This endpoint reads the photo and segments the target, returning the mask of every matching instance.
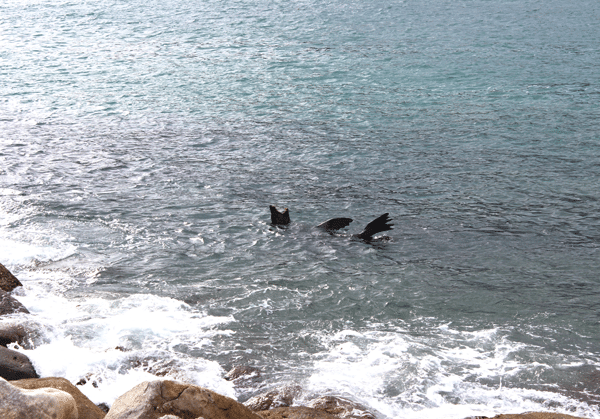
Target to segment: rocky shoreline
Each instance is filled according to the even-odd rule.
[[[307,406],[293,406],[294,400],[302,390],[296,386],[285,386],[254,397],[242,403],[202,387],[165,379],[140,383],[117,399],[109,409],[104,405],[97,406],[82,393],[74,384],[61,377],[39,377],[29,359],[20,352],[7,348],[11,343],[23,344],[29,333],[21,324],[1,322],[0,327],[0,417],[4,419],[159,419],[366,419],[377,419],[377,415],[368,411],[365,407],[341,397],[324,396],[313,399]],[[0,263],[0,317],[30,312],[10,293],[23,284]],[[535,412],[519,414],[497,415],[492,419],[581,419],[574,416],[554,413]],[[224,378],[231,380],[241,380],[261,374],[257,369],[249,367],[235,367]],[[487,419],[485,416],[471,419]]]

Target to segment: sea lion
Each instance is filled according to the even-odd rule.
[[[369,223],[361,233],[354,236],[362,240],[368,241],[371,240],[374,235],[381,232],[391,230],[393,225],[393,224],[388,223],[392,220],[389,217],[389,213],[385,213]]]
[[[271,216],[271,220],[272,224],[277,225],[286,225],[290,223],[290,219],[289,212],[288,208],[285,209],[283,213],[279,212],[274,205],[270,205]]]
[[[334,218],[317,225],[318,228],[321,228],[329,232],[332,232],[338,230],[347,226],[353,221],[351,218]]]
[[[385,213],[369,223],[367,225],[361,233],[352,235],[352,236],[361,240],[367,241],[371,240],[374,235],[381,232],[391,230],[394,224],[390,224],[389,213]],[[326,231],[332,233],[340,229],[348,226],[353,220],[350,218],[334,218],[321,223],[315,227],[323,229]],[[271,221],[273,225],[286,225],[291,222],[288,208],[285,209],[283,213],[278,211],[275,206],[270,205],[271,217]]]

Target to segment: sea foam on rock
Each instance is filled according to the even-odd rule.
[[[311,401],[308,406],[334,415],[340,418],[347,419],[377,419],[374,415],[368,411],[366,407],[346,399],[340,397],[330,396],[323,396]]]
[[[17,323],[11,322],[2,322],[0,325],[0,346],[6,346],[11,343],[17,343],[21,345],[26,341],[29,334],[29,331],[22,325]]]
[[[69,393],[52,388],[45,388],[30,390],[17,387],[0,377],[0,417],[3,419],[79,419],[79,416],[76,403],[74,399]]]
[[[264,411],[257,413],[264,419],[340,419],[339,417],[319,410],[307,407],[282,407]]]
[[[18,313],[24,313],[28,314],[29,312],[25,306],[13,297],[7,292],[3,290],[0,290],[0,316]]]
[[[244,405],[253,411],[258,412],[280,407],[287,407],[292,405],[293,401],[302,391],[301,387],[297,385],[288,385],[270,391],[266,393],[255,396],[247,400]]]
[[[257,379],[259,378],[261,374],[259,369],[254,367],[248,366],[235,366],[223,377],[229,381],[234,381],[239,384],[240,382],[245,381]]]

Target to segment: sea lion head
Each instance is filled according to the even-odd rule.
[[[282,212],[284,213],[279,212],[274,205],[270,205],[271,216],[271,220],[272,224],[277,225],[286,225],[291,223],[290,219],[288,207]]]

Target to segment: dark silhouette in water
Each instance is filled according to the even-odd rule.
[[[390,223],[389,213],[385,213],[369,223],[361,233],[352,235],[352,236],[362,240],[369,241],[376,234],[385,231],[392,230],[393,224]],[[353,221],[351,218],[333,218],[322,223],[317,226],[331,233],[347,226]],[[291,222],[288,209],[286,208],[283,213],[278,211],[275,206],[271,205],[270,207],[271,215],[271,221],[273,225],[287,225]]]
[[[332,232],[338,230],[347,226],[353,221],[351,218],[336,218],[328,220],[322,223],[316,227],[321,228],[329,232]]]
[[[271,216],[271,220],[272,224],[277,225],[286,225],[290,223],[289,210],[286,208],[283,213],[279,212],[274,205],[270,205]]]
[[[361,233],[355,236],[360,239],[366,241],[370,240],[376,234],[385,231],[392,230],[393,224],[388,223],[392,220],[389,217],[389,213],[385,213],[369,223]]]

